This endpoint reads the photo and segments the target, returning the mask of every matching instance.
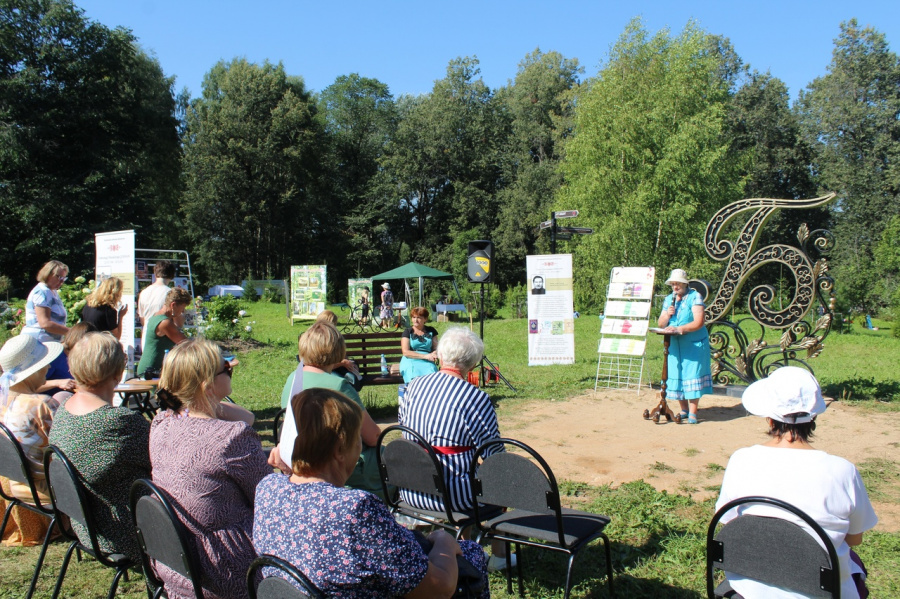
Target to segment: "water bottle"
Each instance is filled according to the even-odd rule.
[[[381,354],[381,372],[382,376],[388,376],[389,372],[388,365],[384,354]]]

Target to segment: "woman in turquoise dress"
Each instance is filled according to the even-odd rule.
[[[671,337],[668,360],[667,398],[678,400],[681,408],[681,418],[691,424],[697,424],[697,412],[700,396],[712,392],[709,337],[705,324],[705,314],[703,300],[698,292],[689,288],[687,276],[683,269],[674,269],[665,284],[672,286],[673,293],[666,297],[658,323]]]
[[[429,316],[428,310],[422,307],[415,307],[411,312],[412,326],[404,331],[401,338],[401,347],[403,356],[400,363],[400,372],[406,384],[413,379],[420,376],[438,372],[437,355],[438,331],[432,327],[425,325]]]

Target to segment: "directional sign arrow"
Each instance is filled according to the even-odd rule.
[[[549,221],[544,221],[540,223],[539,228],[539,229],[543,229],[551,227],[551,221],[547,220]]]
[[[573,218],[579,215],[579,210],[568,210],[566,211],[556,211],[554,214],[557,219],[564,218]]]
[[[575,234],[591,234],[595,231],[591,228],[579,227],[558,227],[557,230],[558,233]]]

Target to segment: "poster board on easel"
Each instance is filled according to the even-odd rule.
[[[598,349],[598,362],[595,383],[595,391],[598,387],[640,390],[642,379],[647,334],[649,330],[649,320],[655,277],[655,267],[616,267],[611,270]]]
[[[327,267],[323,265],[296,265],[291,267],[291,280],[290,312],[291,324],[296,320],[314,320],[318,314],[325,310],[326,298],[326,275]]]

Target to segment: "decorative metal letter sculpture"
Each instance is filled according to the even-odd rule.
[[[769,217],[780,208],[796,209],[817,207],[832,200],[836,194],[831,193],[822,197],[804,200],[766,199],[745,199],[730,204],[716,213],[707,226],[705,237],[706,252],[715,260],[728,262],[725,274],[714,297],[708,298],[705,316],[710,335],[713,379],[720,384],[731,384],[738,380],[749,383],[764,377],[774,368],[790,364],[812,370],[796,353],[805,349],[807,359],[817,356],[823,349],[822,342],[830,330],[834,312],[834,281],[828,274],[826,255],[834,248],[834,238],[828,230],[809,231],[804,223],[797,232],[799,247],[783,244],[775,244],[756,249],[758,236]],[[725,319],[747,278],[766,263],[779,263],[789,270],[795,281],[794,292],[788,305],[778,310],[773,304],[776,295],[774,287],[765,284],[754,287],[749,293],[748,306],[751,317],[732,322]],[[754,211],[741,230],[736,242],[718,239],[720,233],[740,212]],[[778,346],[769,346],[764,339],[766,328],[784,330]],[[817,296],[822,307],[822,314],[813,325],[805,319]],[[758,338],[750,339],[743,326],[752,320],[761,328]]]

